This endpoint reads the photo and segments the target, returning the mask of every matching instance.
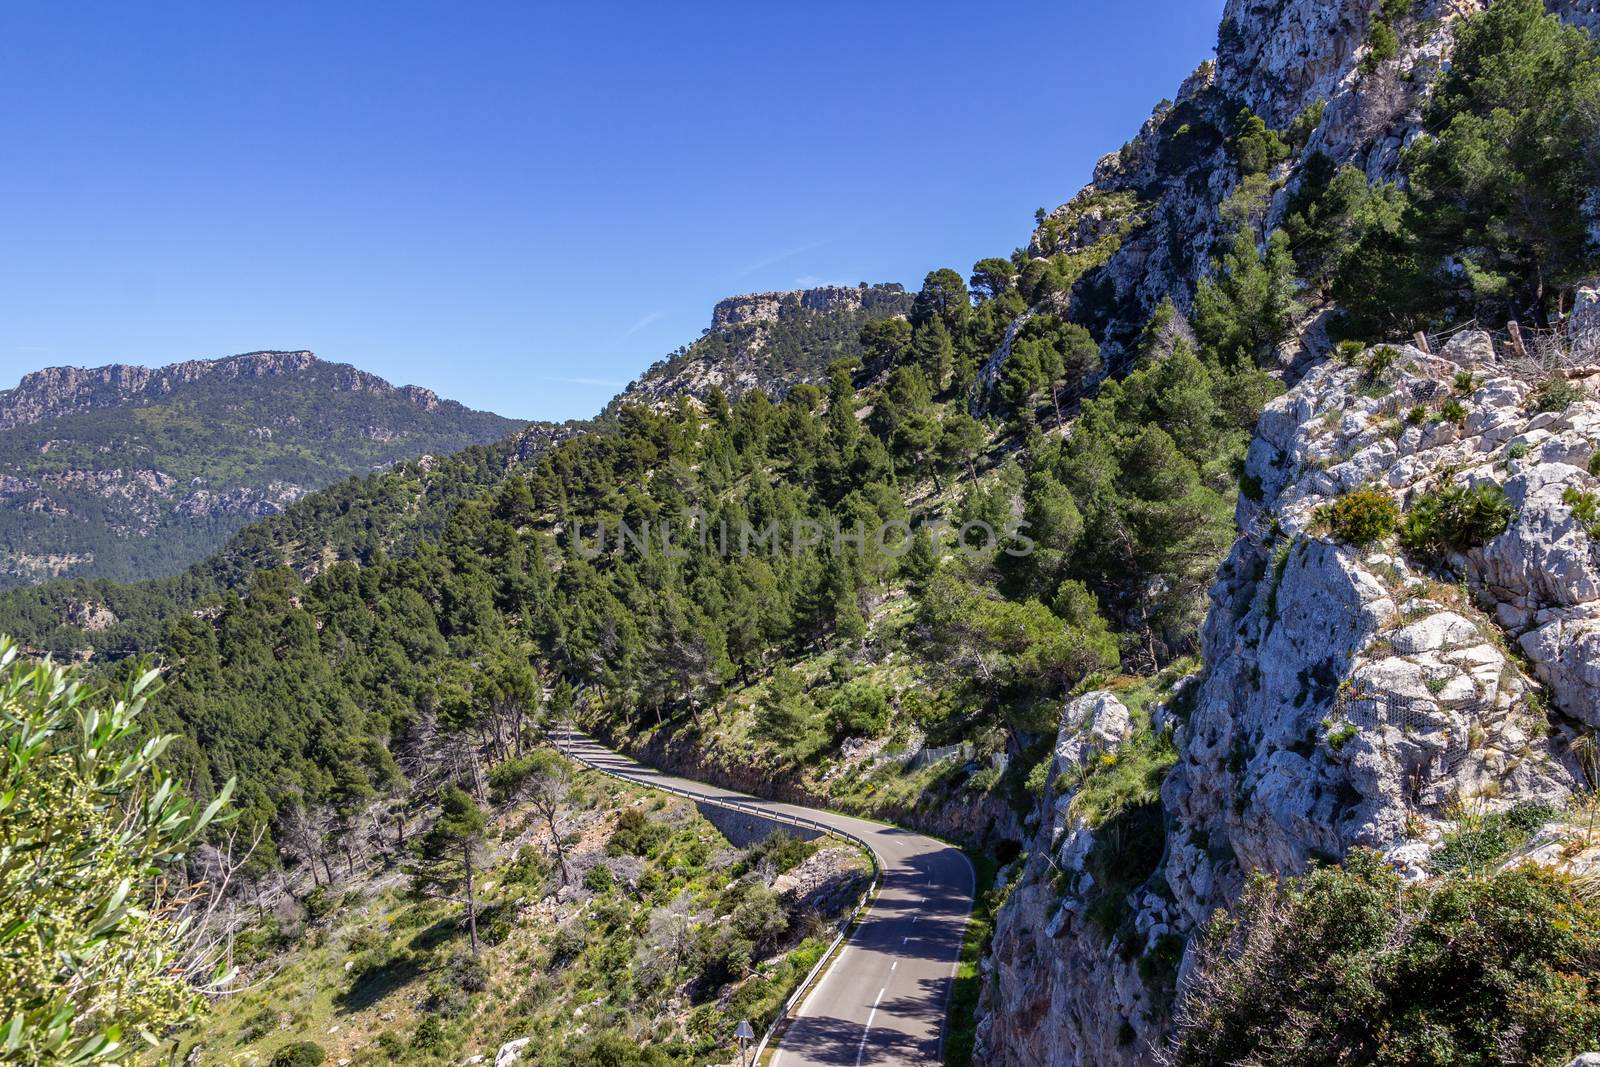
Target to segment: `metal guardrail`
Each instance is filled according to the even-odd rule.
[[[594,771],[632,785],[659,790],[692,801],[772,821],[813,829],[825,834],[856,843],[865,850],[873,866],[873,879],[854,909],[842,923],[836,936],[766,1029],[749,1063],[759,1064],[770,1043],[790,1021],[790,1016],[848,937],[878,891],[882,878],[882,866],[876,851],[867,840],[846,830],[802,817],[774,811],[736,799],[699,794],[664,782],[641,781],[599,765],[567,746],[573,736],[572,730],[550,733],[551,741],[559,752]]]

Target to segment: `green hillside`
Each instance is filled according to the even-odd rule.
[[[400,389],[345,365],[326,363],[306,353],[256,353],[147,371],[141,368],[59,369],[29,375],[18,388],[0,395],[0,585],[17,585],[57,576],[106,578],[124,581],[174,574],[216,550],[233,534],[256,519],[280,513],[300,497],[335,481],[428,453],[446,454],[503,437],[526,424],[438,399],[426,390]]]

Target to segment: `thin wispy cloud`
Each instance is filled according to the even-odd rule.
[[[751,263],[732,276],[736,278],[741,278],[764,268],[829,244],[833,242],[835,238],[830,237],[801,245]]]
[[[808,274],[794,278],[795,288],[806,289],[822,288],[831,286],[848,287],[855,283],[846,280],[834,278],[825,278],[818,275]]]
[[[542,380],[550,382],[594,387],[621,388],[628,383],[606,379],[582,377],[544,376]]]
[[[623,332],[622,337],[629,337],[664,317],[666,312],[660,311],[652,311],[644,316]]]

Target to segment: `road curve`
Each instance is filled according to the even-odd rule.
[[[670,775],[618,754],[575,732],[557,736],[558,745],[584,762],[628,780],[712,800],[740,802],[784,817],[805,819],[864,841],[877,857],[882,879],[880,892],[835,960],[800,1004],[769,1067],[923,1067],[940,1063],[949,996],[975,889],[975,873],[966,856],[951,845],[904,829],[803,806],[769,801]]]

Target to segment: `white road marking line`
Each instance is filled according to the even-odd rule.
[[[897,968],[898,962],[897,960],[892,962],[891,967],[891,973]]]
[[[877,1007],[886,991],[886,986],[881,988],[874,1002],[874,1009]]]
[[[865,1047],[870,1033],[870,1028],[876,1013],[876,1006],[870,1013],[864,1028],[863,1036],[858,1047],[858,1053],[856,1061],[856,1067],[860,1067],[863,1059]]]

